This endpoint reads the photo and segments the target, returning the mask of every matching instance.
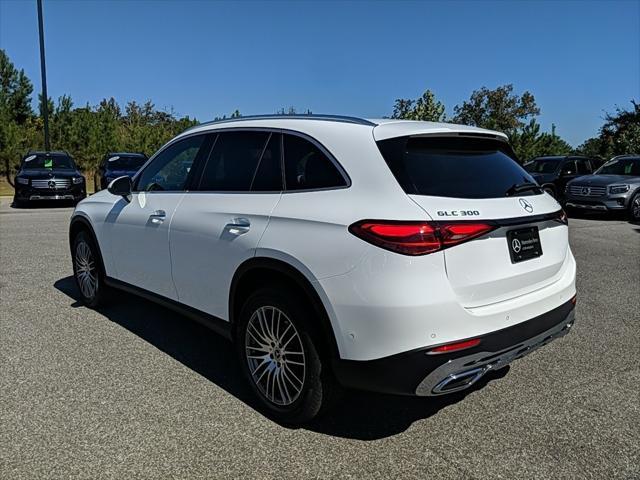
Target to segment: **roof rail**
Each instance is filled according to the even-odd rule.
[[[378,124],[365,119],[357,117],[335,115],[313,114],[267,114],[263,115],[256,115],[244,116],[204,122],[189,128],[184,132],[204,126],[221,124],[226,123],[268,119],[285,119],[329,121],[372,126],[376,126]]]

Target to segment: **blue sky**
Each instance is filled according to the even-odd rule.
[[[243,114],[272,113],[284,106],[315,112],[377,117],[390,114],[395,98],[416,98],[428,87],[446,104],[448,114],[477,88],[513,83],[517,91],[531,90],[543,112],[539,119],[546,130],[555,122],[559,134],[575,145],[596,134],[605,111],[612,111],[616,105],[628,108],[631,97],[640,100],[640,1],[541,1],[385,2],[381,1],[327,2],[100,1],[44,1],[45,29],[49,95],[54,98],[70,93],[76,105],[98,103],[101,98],[114,96],[119,102],[152,100],[160,108],[174,108],[178,114],[194,116],[202,121],[239,109]],[[35,0],[0,0],[0,45],[19,68],[24,68],[38,90],[40,81]]]

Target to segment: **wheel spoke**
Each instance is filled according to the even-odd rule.
[[[289,405],[296,401],[302,392],[306,369],[304,347],[300,336],[295,326],[283,311],[273,306],[260,306],[254,311],[246,325],[245,332],[245,355],[251,374],[252,379],[260,393],[270,402],[277,405]],[[291,356],[295,356],[296,360],[291,360]]]

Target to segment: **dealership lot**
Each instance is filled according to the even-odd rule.
[[[122,293],[118,303],[95,313],[78,303],[67,246],[68,208],[11,209],[7,198],[0,200],[0,478],[116,478],[215,477],[316,478],[320,477],[387,478],[398,476],[452,478],[640,478],[640,365],[640,227],[620,218],[590,217],[570,220],[571,243],[578,263],[578,306],[576,327],[568,336],[517,362],[469,393],[434,399],[403,398],[357,393],[348,394],[336,410],[304,428],[290,429],[272,422],[253,409],[251,395],[245,387],[228,343],[176,313]]]

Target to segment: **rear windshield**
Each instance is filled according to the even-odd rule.
[[[535,159],[523,165],[525,170],[531,173],[555,173],[557,170],[561,162],[561,159]]]
[[[506,143],[490,139],[482,139],[455,137],[400,137],[377,142],[379,148],[393,174],[406,193],[410,194],[464,198],[494,198],[507,196],[510,189],[516,185],[535,182],[531,176],[516,162],[514,154]],[[539,189],[524,191],[519,195],[531,195],[539,193]]]
[[[41,169],[45,168],[58,169],[75,169],[75,165],[72,159],[68,156],[54,155],[43,155],[35,154],[26,157],[23,162],[22,167],[24,169]]]
[[[106,164],[107,169],[112,170],[137,170],[148,160],[144,157],[138,156],[116,156],[118,155],[110,157],[107,161]]]

